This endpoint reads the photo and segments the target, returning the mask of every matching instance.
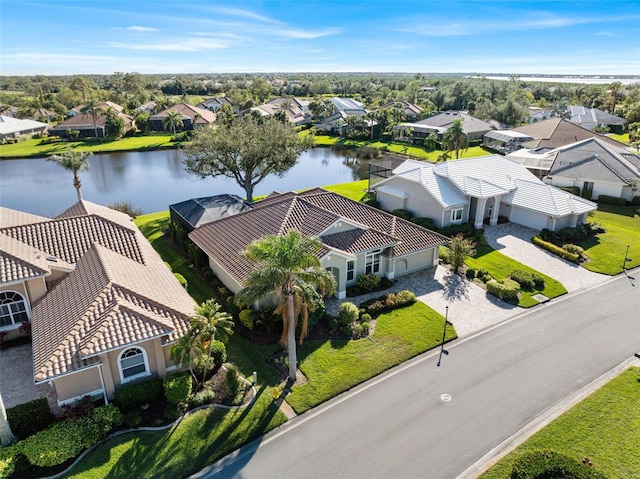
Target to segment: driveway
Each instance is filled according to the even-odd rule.
[[[490,246],[505,255],[537,270],[561,282],[569,292],[575,292],[603,282],[611,277],[592,272],[556,256],[534,245],[530,239],[538,232],[533,229],[510,223],[506,223],[485,228],[485,236]]]

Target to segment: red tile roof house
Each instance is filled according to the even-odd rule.
[[[227,288],[235,293],[243,287],[245,279],[255,266],[241,254],[250,243],[266,235],[283,234],[293,229],[299,230],[303,235],[317,237],[324,243],[319,258],[322,266],[333,273],[337,282],[336,296],[340,299],[346,297],[346,287],[355,284],[358,274],[376,274],[390,279],[437,265],[439,246],[448,243],[448,238],[390,214],[319,188],[302,193],[273,194],[253,205],[252,209],[204,225],[191,232],[188,236],[208,255],[210,267]]]
[[[79,113],[70,117],[54,126],[49,129],[49,134],[63,138],[69,137],[69,130],[76,130],[80,132],[79,137],[82,138],[94,137],[105,138],[105,127],[107,118],[105,113],[96,114],[95,122],[95,126],[93,116],[89,113]],[[129,115],[122,113],[117,114],[123,120],[125,132],[135,129],[135,125],[134,118]]]
[[[48,383],[55,387],[59,405],[70,404],[85,396],[111,398],[118,385],[150,376],[164,377],[174,367],[169,356],[169,348],[178,337],[186,332],[195,304],[127,215],[86,201],[80,201],[54,219],[37,216],[0,207],[0,331],[14,336],[23,321],[30,321],[33,347],[33,370],[35,383]]]
[[[215,122],[216,118],[215,113],[206,109],[183,103],[179,103],[150,117],[148,121],[150,130],[153,131],[168,131],[163,124],[169,110],[174,110],[181,114],[183,123],[181,127],[176,127],[176,131],[181,131],[192,130],[196,127],[202,127],[207,126]]]

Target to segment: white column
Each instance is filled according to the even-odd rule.
[[[490,219],[490,226],[494,226],[497,225],[498,221],[500,201],[500,196],[497,196],[493,198],[494,203],[491,216]]]
[[[477,200],[475,216],[474,227],[476,229],[481,229],[483,225],[483,221],[484,213],[485,208],[487,199],[482,197],[482,199],[478,198]]]

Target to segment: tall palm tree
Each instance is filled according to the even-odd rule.
[[[182,127],[184,123],[183,122],[181,113],[173,109],[169,109],[166,113],[164,119],[163,117],[162,124],[163,128],[168,129],[170,128],[175,136],[177,127]]]
[[[444,149],[455,152],[457,160],[459,157],[460,150],[466,150],[469,145],[469,140],[468,135],[464,132],[462,120],[460,119],[456,119],[443,135],[443,145]]]
[[[295,381],[296,377],[297,363],[295,333],[298,320],[302,314],[301,343],[307,331],[308,312],[316,307],[311,300],[310,288],[319,290],[324,293],[332,294],[335,289],[335,279],[330,272],[321,267],[317,254],[321,251],[322,243],[318,238],[303,237],[299,231],[292,230],[283,235],[268,235],[248,245],[244,255],[257,265],[245,281],[245,288],[236,295],[240,303],[250,304],[275,294],[277,302],[276,313],[282,314],[283,322],[283,333],[280,342],[288,347],[289,369],[289,379]]]
[[[16,439],[10,427],[7,417],[6,411],[1,394],[0,395],[0,445],[4,447],[13,444],[16,440]]]
[[[67,170],[73,172],[73,184],[77,192],[78,201],[82,200],[81,189],[81,182],[77,172],[88,170],[90,166],[88,160],[88,158],[93,154],[90,152],[81,152],[73,150],[68,150],[58,155],[54,155],[48,158],[47,161],[54,161]]]
[[[187,366],[194,377],[193,366],[205,354],[204,368],[202,382],[205,382],[210,362],[214,340],[226,342],[231,334],[233,334],[232,328],[234,324],[231,320],[231,316],[222,310],[220,305],[210,298],[195,309],[195,313],[190,319],[190,327],[186,334],[179,339],[171,348],[170,353],[172,359],[176,364]]]
[[[97,116],[103,112],[102,108],[99,106],[100,102],[95,98],[90,98],[85,104],[81,110],[82,113],[85,114],[87,113],[91,115],[93,121],[94,129],[94,133],[96,138],[98,137],[97,120]]]

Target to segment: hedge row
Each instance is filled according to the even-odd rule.
[[[122,386],[115,390],[114,396],[117,404],[124,409],[130,409],[141,404],[153,402],[163,395],[163,388],[162,379],[154,378],[142,382],[138,382]]]
[[[7,418],[11,428],[17,439],[24,439],[36,433],[45,429],[54,422],[55,418],[50,409],[48,402],[46,398],[41,398],[10,408],[6,409]]]
[[[519,283],[521,288],[526,291],[530,291],[537,290],[542,291],[545,287],[545,283],[544,278],[537,274],[522,270],[513,270],[510,275],[510,279],[511,279]]]
[[[168,402],[175,405],[188,401],[192,390],[192,376],[188,373],[174,373],[166,376],[163,380],[164,393]]]
[[[607,195],[599,195],[597,201],[598,203],[615,205],[624,206],[626,205],[626,200],[623,198],[616,197]]]
[[[573,479],[606,479],[606,476],[592,469],[589,465],[571,458],[562,454],[549,450],[540,450],[528,454],[517,460],[513,466],[509,479],[550,479],[554,478]]]
[[[494,279],[492,279],[486,283],[487,292],[505,301],[517,300],[520,289],[520,284],[513,280],[507,278],[499,282]]]
[[[413,292],[406,290],[404,290],[397,293],[389,293],[383,296],[366,301],[361,304],[360,307],[365,309],[366,313],[372,316],[375,316],[383,312],[389,311],[416,303],[417,299]]]
[[[532,238],[532,242],[536,245],[550,252],[567,260],[575,263],[579,263],[580,259],[580,255],[566,250],[554,244],[544,240],[537,235]]]

